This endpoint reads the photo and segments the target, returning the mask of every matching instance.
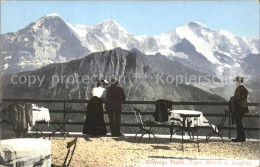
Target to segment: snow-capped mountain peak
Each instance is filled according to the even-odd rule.
[[[204,55],[208,60],[209,61],[214,64],[220,64],[219,60],[214,56],[214,52],[211,51],[214,50],[215,47],[213,43],[213,36],[212,32],[215,32],[213,31],[209,31],[209,29],[205,26],[199,23],[195,22],[191,22],[187,25],[184,25],[175,29],[176,35],[177,36],[181,39],[187,39],[196,49],[196,51]]]
[[[36,22],[43,22],[47,20],[59,20],[64,22],[68,22],[64,20],[61,16],[56,13],[51,13],[53,14],[48,14],[38,19]]]
[[[5,72],[7,71],[14,72],[35,69],[47,64],[67,61],[84,56],[90,53],[113,49],[119,47],[128,50],[135,48],[146,54],[154,54],[159,53],[168,57],[173,60],[178,61],[197,70],[207,71],[211,74],[220,74],[234,67],[240,68],[239,64],[244,58],[250,54],[259,54],[259,37],[240,37],[224,30],[215,30],[210,28],[199,22],[191,22],[176,28],[172,32],[154,36],[144,35],[136,36],[128,31],[113,19],[107,19],[95,25],[73,25],[69,23],[56,13],[52,13],[44,16],[39,19],[25,28],[15,33],[5,34],[1,35],[2,39],[2,57],[0,70]],[[32,60],[37,60],[37,62],[46,62],[35,65]],[[201,68],[202,63],[205,68]]]
[[[56,27],[56,25],[54,24],[64,23],[66,24],[67,23],[61,16],[56,13],[51,13],[53,14],[48,14],[40,18],[36,21],[33,23],[29,25],[28,25],[27,29],[31,27],[30,26],[36,31],[41,27],[46,27],[44,28],[51,27]]]
[[[55,13],[50,13],[52,14],[48,14],[43,17],[61,17],[59,14]]]
[[[104,20],[98,24],[96,25],[100,25],[105,26],[103,25],[112,26],[120,26],[115,20],[111,19],[107,19],[105,20]]]
[[[93,29],[97,29],[105,33],[116,33],[115,31],[119,32],[118,33],[122,32],[126,34],[131,34],[131,33],[127,31],[127,30],[114,20],[112,19],[107,19],[98,24],[94,26],[93,25]]]
[[[188,26],[196,28],[202,28],[200,27],[208,28],[208,27],[200,22],[190,22],[188,25]]]

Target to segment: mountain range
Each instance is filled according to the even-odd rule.
[[[91,99],[91,89],[96,86],[97,80],[101,77],[109,80],[109,77],[114,76],[118,77],[120,80],[120,86],[122,86],[125,92],[127,100],[151,100],[164,99],[184,101],[224,101],[220,96],[209,93],[193,86],[180,83],[177,86],[175,81],[167,82],[167,74],[171,73],[173,76],[186,74],[198,76],[199,75],[206,75],[185,66],[178,62],[173,61],[162,55],[145,55],[134,48],[130,51],[119,48],[114,48],[116,49],[93,53],[82,58],[63,63],[54,63],[32,71],[22,72],[16,74],[16,78],[12,80],[16,83],[11,83],[13,74],[7,74],[1,78],[1,84],[2,96],[6,98],[14,98],[18,97],[23,98],[34,98],[39,97],[42,99]],[[28,85],[28,78],[31,76],[36,76],[39,78],[43,78],[41,85],[37,80],[34,84]],[[23,80],[27,80],[27,82],[18,82],[20,76],[23,76]],[[158,76],[160,77],[159,82],[158,81]],[[90,77],[95,76],[95,78]]]
[[[82,25],[73,25],[69,23],[57,14],[53,13],[45,16],[30,24],[26,27],[16,32],[1,34],[1,43],[2,47],[1,58],[1,64],[0,69],[2,74],[14,73],[23,71],[34,70],[46,65],[54,63],[66,62],[72,60],[83,57],[91,53],[109,50],[119,47],[126,50],[137,49],[143,53],[149,55],[155,55],[159,53],[166,56],[171,59],[179,62],[195,70],[212,75],[228,75],[232,76],[238,74],[248,75],[255,74],[259,77],[259,72],[249,67],[255,62],[254,59],[259,60],[259,37],[242,37],[236,36],[229,32],[224,30],[217,30],[211,29],[198,22],[190,22],[189,24],[178,27],[167,33],[154,36],[145,35],[137,36],[129,32],[115,21],[110,19],[106,20],[94,26]]]
[[[228,100],[233,93],[234,87],[229,85],[222,84],[218,79],[222,76],[232,77],[236,75],[244,75],[250,82],[249,89],[252,101],[256,101],[260,98],[258,94],[259,90],[260,69],[258,64],[260,60],[259,49],[259,37],[242,37],[236,36],[229,32],[224,30],[217,30],[211,29],[199,22],[194,22],[178,27],[167,33],[154,36],[143,35],[137,36],[129,32],[115,21],[110,19],[106,20],[94,26],[82,25],[73,25],[66,21],[60,16],[54,13],[45,16],[30,24],[23,29],[16,32],[1,34],[1,61],[0,66],[1,76],[8,75],[2,78],[4,80],[14,74],[21,72],[26,74],[40,72],[44,69],[50,73],[57,74],[52,72],[53,68],[57,66],[68,71],[72,71],[66,66],[74,62],[80,62],[81,59],[85,60],[89,56],[96,61],[98,56],[92,56],[90,55],[110,52],[114,49],[119,51],[121,47],[124,52],[136,52],[139,56],[144,57],[149,67],[144,68],[147,70],[154,70],[160,74],[169,74],[175,76],[179,75],[184,76],[204,76],[209,75],[212,79],[216,74],[218,82],[213,85],[212,83],[192,85],[204,91],[219,95]],[[49,94],[54,98],[64,97],[65,95],[61,95],[64,90],[68,91],[70,89],[65,89],[61,87],[55,89],[56,94]],[[10,82],[4,82],[3,87],[10,87],[14,92],[9,95],[16,98],[16,88],[9,86]],[[90,90],[92,86],[80,91],[82,92],[76,98],[85,98],[90,95],[83,95],[85,90]],[[104,70],[97,69],[91,74],[98,75],[105,75]],[[44,83],[48,91],[52,89],[48,83]],[[124,69],[126,65],[121,63],[119,69]],[[113,61],[109,62],[106,59],[106,63],[110,64],[119,63]],[[91,64],[88,70],[92,71],[90,67],[97,68]],[[130,85],[125,86],[126,90],[130,89]],[[139,71],[138,75],[143,75],[143,71]],[[118,74],[111,71],[110,75]],[[122,62],[131,62],[123,59]],[[135,98],[129,95],[130,100]],[[142,69],[144,64],[140,67],[135,67]],[[141,100],[146,98],[140,96]],[[47,97],[48,93],[42,96]],[[105,65],[101,63],[99,67]],[[68,67],[74,68],[73,65]],[[115,51],[118,55],[122,55]],[[51,69],[46,70],[47,67]],[[133,81],[128,83],[134,83]],[[7,92],[6,96],[9,96]]]

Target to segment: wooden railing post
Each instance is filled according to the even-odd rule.
[[[66,100],[64,100],[63,105],[64,117],[64,123],[66,118],[66,112],[65,114],[66,110]]]
[[[229,118],[229,139],[231,139],[231,112],[229,110],[229,116],[228,114]]]
[[[229,126],[228,132],[229,130],[229,136],[228,134],[230,140],[231,138],[231,129],[232,131],[231,127],[232,125],[231,121],[232,123],[231,118],[232,120],[231,116],[232,116],[231,112],[233,112],[232,109],[233,111],[232,107],[232,104],[231,97],[228,103],[228,108],[229,114],[228,112],[229,123],[228,128]]]

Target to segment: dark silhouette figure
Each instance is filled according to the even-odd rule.
[[[247,101],[248,91],[244,86],[243,83],[244,78],[239,76],[235,79],[237,86],[234,96],[234,114],[236,122],[237,133],[237,137],[236,139],[232,139],[233,142],[244,142],[246,139],[244,131],[243,122],[242,124],[243,117],[245,113],[249,113]]]
[[[110,128],[112,136],[115,137],[117,137],[121,135],[120,131],[121,117],[122,108],[121,104],[125,101],[125,95],[123,89],[120,87],[118,87],[119,80],[115,78],[111,80],[111,86],[107,88],[107,93],[106,108],[108,112]]]
[[[93,97],[92,97],[87,107],[86,118],[83,131],[83,134],[87,134],[95,136],[99,136],[106,135],[107,132],[104,120],[104,116],[102,102],[101,98],[95,96]]]

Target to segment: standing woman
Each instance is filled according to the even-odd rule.
[[[106,89],[104,88],[106,83],[109,83],[104,80],[99,80],[96,87],[92,89],[92,97],[89,102],[87,106],[86,118],[83,130],[83,134],[87,134],[91,135],[96,136],[106,135],[107,132],[104,120],[104,116],[103,103],[106,99]]]
[[[236,139],[232,139],[233,142],[245,142],[246,140],[244,129],[242,121],[243,117],[245,113],[249,113],[247,101],[248,91],[244,86],[243,84],[244,80],[244,77],[238,76],[237,76],[234,81],[236,82],[237,87],[235,91],[234,98],[234,112],[236,123],[237,133],[237,137]]]

